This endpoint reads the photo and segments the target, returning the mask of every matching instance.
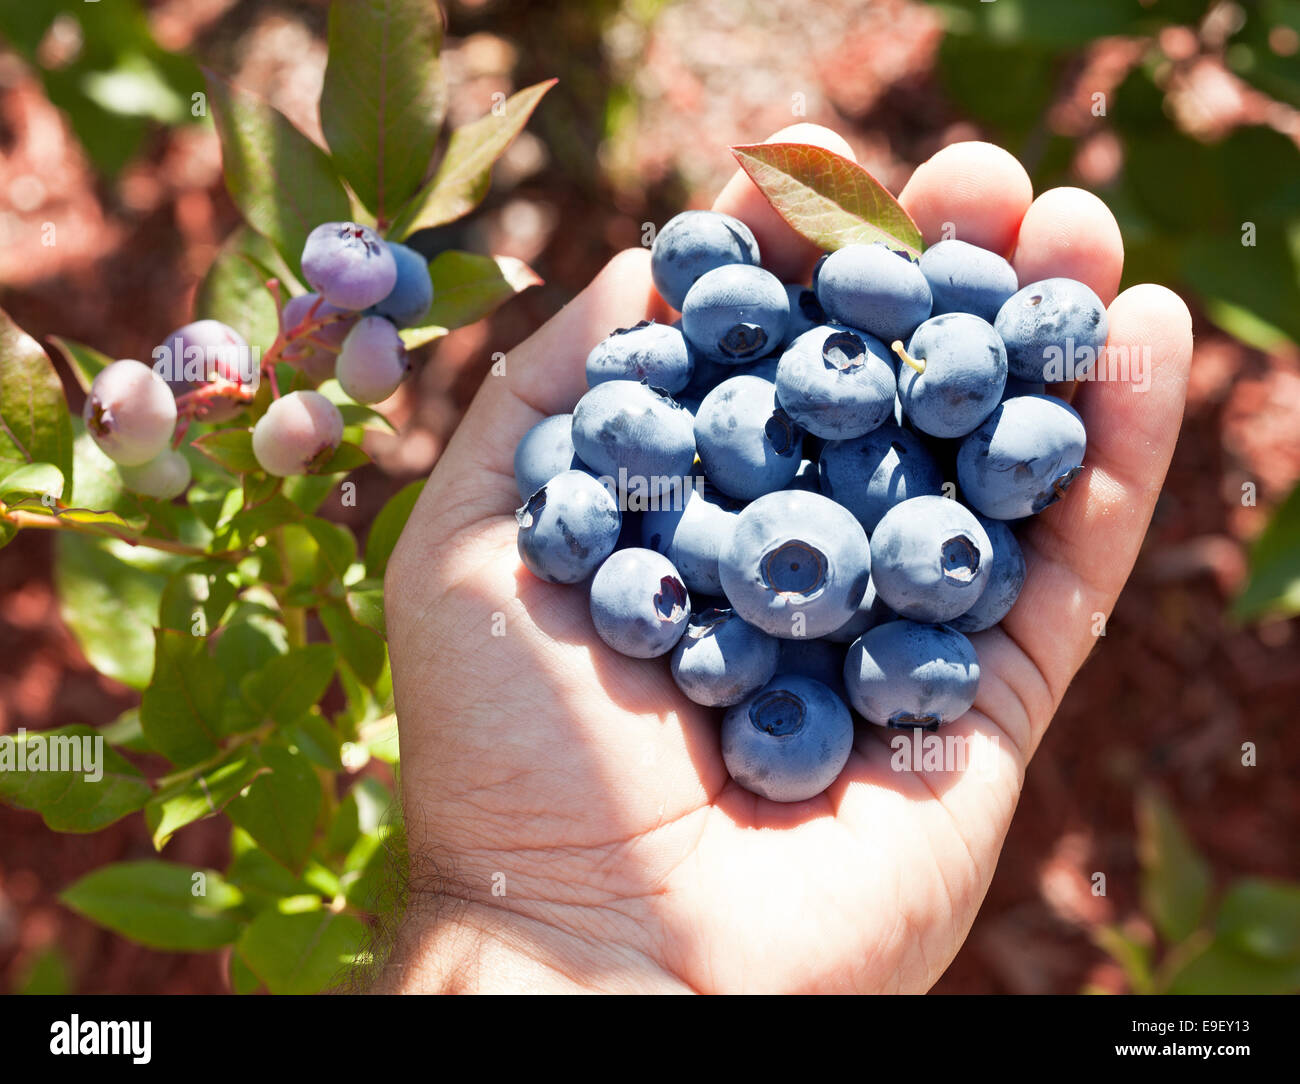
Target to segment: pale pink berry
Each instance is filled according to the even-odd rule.
[[[324,396],[314,391],[295,391],[275,400],[254,427],[252,440],[253,450],[258,462],[269,475],[288,476],[315,472],[330,459],[342,440],[344,424],[338,408]]]
[[[82,412],[87,430],[104,453],[121,465],[132,466],[147,463],[166,448],[175,428],[177,411],[175,399],[165,380],[148,366],[137,360],[126,359],[112,362],[96,375]]]
[[[397,330],[389,320],[381,316],[369,316],[361,319],[345,338],[336,365],[335,374],[344,391],[354,400],[361,403],[377,403],[392,395],[406,374],[408,366],[407,352]]]

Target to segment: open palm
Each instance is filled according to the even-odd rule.
[[[1116,297],[1123,252],[1115,221],[1095,196],[1062,188],[1033,199],[1029,179],[1014,158],[985,143],[951,145],[919,168],[900,197],[930,243],[952,235],[1010,255],[1023,284],[1055,274],[1079,278],[1109,303],[1110,345],[1150,361],[1149,391],[1120,380],[1082,384],[1074,401],[1088,428],[1087,468],[1062,501],[1039,517],[1022,538],[1029,574],[1018,604],[999,628],[972,636],[983,674],[974,708],[942,733],[972,736],[979,767],[959,772],[896,771],[891,767],[890,732],[860,724],[846,771],[823,796],[788,806],[761,799],[731,783],[721,761],[716,714],[689,702],[675,689],[664,661],[629,660],[608,649],[593,633],[584,590],[544,584],[522,568],[515,547],[513,452],[519,437],[544,415],[569,411],[583,392],[585,353],[611,330],[665,312],[652,287],[646,250],[619,254],[584,292],[508,357],[504,375],[489,377],[427,485],[388,567],[387,608],[402,757],[402,786],[411,862],[411,907],[380,988],[501,990],[924,991],[938,979],[961,945],[989,885],[1030,758],[1131,570],[1176,440],[1191,349],[1190,317],[1179,298],[1159,286],[1137,286]],[[782,222],[743,175],[734,177],[714,205],[751,225],[767,265],[786,281],[805,280],[817,253]],[[800,125],[781,137],[846,149],[833,132]]]

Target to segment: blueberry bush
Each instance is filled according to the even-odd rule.
[[[64,620],[97,671],[140,691],[139,706],[102,730],[73,725],[0,742],[0,800],[37,812],[54,831],[89,834],[132,814],[143,815],[160,858],[105,865],[66,889],[68,906],[127,938],[164,951],[229,951],[230,982],[235,991],[308,992],[325,989],[366,958],[375,918],[400,906],[401,816],[371,760],[397,766],[396,729],[384,628],[382,584],[386,563],[422,483],[407,486],[386,502],[361,542],[335,513],[355,503],[364,432],[390,424],[370,405],[391,395],[422,349],[452,328],[472,323],[539,279],[520,261],[449,249],[429,260],[404,240],[467,215],[487,194],[492,168],[552,84],[542,83],[484,104],[483,118],[450,132],[439,155],[448,89],[440,63],[442,14],[430,0],[336,0],[330,11],[328,62],[319,109],[328,150],[316,145],[271,106],[206,70],[189,96],[217,127],[227,188],[244,221],[214,261],[197,293],[192,322],[168,335],[149,361],[114,359],[79,341],[52,339],[87,396],[80,417],[70,410],[54,365],[42,346],[0,312],[0,547],[22,530],[56,531],[55,569]],[[213,816],[231,823],[230,864],[223,870],[196,870],[167,859],[167,843],[188,826]],[[79,757],[93,739],[104,739],[95,773]]]

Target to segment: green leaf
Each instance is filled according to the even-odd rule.
[[[359,446],[349,443],[342,443],[328,460],[314,469],[313,474],[326,475],[348,472],[370,463],[371,459]]]
[[[420,479],[405,486],[387,501],[373,520],[365,545],[365,567],[367,577],[382,580],[391,554],[404,527],[424,487],[425,479]]]
[[[48,827],[55,831],[82,833],[97,831],[142,807],[152,794],[150,784],[133,765],[102,740],[103,734],[88,726],[74,726],[0,737],[0,798],[16,807],[39,812]]]
[[[431,0],[354,0],[331,4],[329,22],[329,55],[320,102],[321,124],[335,164],[363,204],[381,221],[395,213],[418,189],[431,162],[446,106],[446,86],[439,58],[442,35],[441,14]]]
[[[226,872],[226,878],[243,892],[257,908],[274,904],[277,899],[309,894],[312,889],[301,878],[291,873],[279,862],[274,859],[244,830],[236,826],[232,829],[231,842],[232,860]]]
[[[1093,939],[1097,946],[1110,955],[1123,969],[1131,990],[1134,994],[1147,994],[1152,992],[1153,983],[1151,946],[1133,937],[1117,926],[1103,925],[1093,930]]]
[[[1300,485],[1297,485],[1286,499],[1273,513],[1266,527],[1251,548],[1248,581],[1233,605],[1232,612],[1237,619],[1247,620],[1271,613],[1286,615],[1300,613]]]
[[[336,914],[324,909],[290,914],[267,910],[257,916],[239,940],[238,950],[243,960],[273,994],[303,994],[318,993],[344,978],[366,945],[366,928],[358,919],[346,914]]]
[[[291,267],[297,267],[308,233],[320,223],[350,219],[351,205],[327,155],[292,125],[285,116],[260,99],[233,86],[205,69],[208,92],[222,149],[223,167],[227,189],[249,225],[271,241]]]
[[[1288,994],[1300,992],[1300,961],[1267,959],[1244,952],[1232,945],[1216,939],[1206,950],[1190,959],[1171,977],[1167,989],[1169,993],[1187,995]]]
[[[159,861],[115,863],[95,870],[61,893],[61,900],[82,915],[138,943],[162,950],[195,952],[211,950],[235,941],[241,926],[232,912],[243,901],[240,893],[215,872],[195,870]]]
[[[310,711],[283,732],[286,741],[294,745],[311,761],[329,771],[336,772],[342,770],[339,735],[322,715]]]
[[[310,644],[273,658],[257,671],[247,674],[240,683],[241,692],[248,703],[261,717],[282,724],[291,723],[316,704],[328,687],[334,675],[336,656],[335,650],[328,644]]]
[[[82,390],[88,392],[95,376],[102,369],[115,360],[93,348],[64,337],[50,336],[49,340],[62,353]]]
[[[434,300],[429,312],[421,323],[443,328],[454,328],[471,324],[489,314],[507,300],[531,286],[542,284],[542,279],[522,261],[509,257],[491,257],[448,249],[430,263],[430,274],[434,287]]]
[[[176,831],[195,821],[216,815],[261,773],[266,770],[254,757],[244,750],[238,750],[214,766],[194,773],[155,795],[145,806],[145,817],[155,848],[161,850]]]
[[[57,499],[62,497],[64,490],[64,477],[59,468],[49,463],[32,463],[15,468],[5,475],[0,470],[0,497],[12,502],[12,498],[49,496]]]
[[[234,474],[240,474],[261,471],[260,466],[253,451],[251,430],[244,428],[230,428],[212,431],[194,439],[192,446],[217,465]]]
[[[322,802],[322,788],[314,768],[303,754],[275,744],[267,744],[261,750],[262,760],[270,771],[258,777],[245,795],[234,800],[226,808],[231,821],[246,831],[266,852],[292,870],[300,871],[310,853]]]
[[[828,149],[811,145],[788,143],[766,143],[731,147],[733,154],[761,192],[796,232],[828,252],[849,244],[882,242],[894,250],[918,257],[923,245],[920,230],[896,199],[861,165]]]
[[[1147,789],[1139,795],[1137,808],[1139,861],[1142,867],[1141,894],[1144,910],[1166,941],[1176,943],[1185,939],[1198,928],[1205,914],[1210,888],[1210,874],[1208,865],[1185,832],[1172,808],[1154,791]]]
[[[206,639],[173,630],[157,629],[153,679],[142,696],[140,714],[142,728],[151,745],[178,767],[185,767],[217,754],[222,728],[222,718],[225,702],[226,680],[216,661],[208,653]]]
[[[235,599],[239,587],[233,568],[224,562],[196,562],[180,570],[169,579],[163,593],[159,610],[159,624],[163,627],[203,637],[218,627],[224,615]]]
[[[383,637],[355,620],[346,606],[337,603],[320,606],[319,616],[340,656],[362,683],[371,687],[378,681],[384,666],[386,648]]]
[[[412,351],[448,334],[450,329],[436,325],[427,325],[420,327],[402,328],[399,332],[399,337],[408,351]]]
[[[237,951],[230,955],[228,966],[228,976],[232,991],[239,995],[249,995],[257,992],[261,987],[261,982],[253,972],[247,966]]]
[[[404,238],[419,229],[445,224],[464,216],[482,201],[490,186],[492,166],[526,124],[531,114],[546,93],[558,81],[553,79],[520,90],[486,116],[454,131],[434,177],[400,213],[391,230],[392,237]]]
[[[109,744],[134,752],[151,752],[152,750],[144,736],[140,722],[138,708],[131,708],[124,712],[112,723],[99,728],[99,732]]]
[[[154,627],[167,575],[143,570],[120,559],[122,544],[61,531],[55,542],[55,582],[60,602],[60,614],[92,666],[100,673],[140,690],[149,683],[154,663]]]
[[[40,346],[0,308],[0,477],[28,463],[50,463],[59,469],[64,479],[71,479],[73,436],[70,417],[60,382],[53,365]]]
[[[1258,957],[1300,962],[1300,883],[1261,878],[1244,878],[1230,886],[1221,903],[1215,929],[1221,942]]]
[[[16,983],[15,992],[21,995],[33,996],[50,995],[65,995],[73,992],[73,978],[71,969],[58,945],[52,944],[42,950],[26,967]]]
[[[382,580],[368,580],[359,581],[348,590],[347,601],[350,612],[357,621],[381,635],[386,637],[383,590]]]
[[[195,319],[215,319],[235,328],[254,349],[255,354],[265,353],[276,340],[279,330],[279,314],[266,284],[270,276],[264,261],[279,262],[276,252],[264,237],[242,226],[224,244],[199,286],[194,303]]]
[[[319,548],[318,561],[318,583],[331,578],[341,582],[356,557],[356,541],[349,528],[315,517],[306,517],[301,524],[308,532]]]

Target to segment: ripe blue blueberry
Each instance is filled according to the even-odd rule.
[[[899,615],[917,622],[944,623],[969,609],[983,592],[990,576],[991,542],[972,512],[954,500],[938,496],[921,496],[904,501],[890,509],[882,518],[871,536],[872,582],[881,601]]]
[[[777,402],[775,384],[756,376],[741,375],[722,382],[703,399],[694,421],[695,442],[706,476],[719,489],[733,497],[748,500],[779,489],[793,480],[802,460],[802,432]]]
[[[778,675],[747,699],[728,710],[722,723],[722,753],[728,772],[740,786],[767,799],[780,802],[796,802],[810,799],[823,792],[841,774],[853,744],[853,720],[847,707],[831,689],[817,681],[797,675]]]
[[[1012,609],[1023,585],[1026,573],[1026,566],[1020,546],[1012,530],[1005,522],[984,517],[977,517],[989,538],[992,549],[991,564],[987,586],[977,601],[971,608],[951,621],[951,626],[965,635],[990,628],[1002,620]]]
[[[880,244],[851,244],[830,254],[820,269],[817,279],[817,297],[830,320],[866,331],[887,343],[906,338],[930,315],[932,302],[930,287],[917,264]]]
[[[943,475],[920,436],[895,424],[888,423],[859,438],[829,443],[823,448],[819,463],[821,492],[849,510],[868,532],[874,531],[879,521],[890,508],[904,500],[923,495],[937,495],[942,492]]]
[[[572,414],[560,414],[545,418],[530,429],[519,442],[514,455],[514,470],[520,497],[525,500],[559,473],[573,469],[583,469],[584,465],[575,453],[572,440]]]
[[[869,582],[867,589],[855,613],[846,623],[827,635],[826,639],[833,642],[848,644],[855,640],[868,630],[887,621],[896,619],[896,614],[879,598],[873,582]]]
[[[789,314],[787,329],[781,345],[786,348],[804,333],[829,322],[812,287],[786,283],[785,288],[787,295]]]
[[[813,679],[828,687],[847,703],[847,697],[843,682],[843,672],[846,647],[827,639],[780,640],[780,655],[777,667],[777,675],[799,675]]]
[[[733,608],[748,622],[779,638],[821,637],[839,628],[854,615],[865,593],[870,576],[870,553],[865,532],[849,512],[822,495],[787,489],[757,498],[740,513],[728,542],[718,558],[722,587]]]
[[[688,698],[697,703],[709,706],[729,706],[737,703],[761,687],[775,674],[780,653],[780,642],[745,622],[731,609],[711,609],[691,616],[684,634],[678,642],[671,659],[671,673],[676,684]]]
[[[397,264],[392,252],[380,236],[371,228],[351,222],[331,222],[317,226],[308,236],[302,255],[302,271],[308,284],[331,304],[346,310],[363,310],[380,302],[392,292],[397,280]]]
[[[974,648],[964,635],[945,625],[920,624],[900,619],[874,627],[850,646],[844,669],[844,680],[851,704],[862,716],[875,725],[897,728],[933,728],[956,720],[971,708],[978,688],[980,669]]]
[[[407,327],[416,324],[428,313],[433,300],[433,288],[427,262],[421,254],[408,246],[393,242],[384,242],[395,260],[396,272],[396,281],[390,292],[383,299],[373,306],[373,313],[387,317],[400,327]]]
[[[691,486],[685,490],[685,501],[678,506],[645,511],[641,521],[641,544],[666,556],[679,571],[689,590],[694,594],[717,596],[723,594],[718,569],[718,553],[728,539],[743,505],[727,497],[706,481],[701,487]]]
[[[613,497],[598,480],[582,470],[568,470],[554,476],[528,498],[516,514],[518,526],[518,551],[526,567],[540,578],[555,583],[578,583],[595,571],[614,550],[620,533],[620,513]]]
[[[965,313],[950,313],[928,319],[916,330],[900,360],[898,390],[904,414],[917,429],[932,436],[949,439],[964,436],[981,423],[999,403],[1007,374],[1007,355],[1001,340],[992,327],[981,318]]]
[[[1027,381],[1008,375],[1001,399],[1004,400],[1026,395],[1042,395],[1046,393],[1046,385],[1040,381]]]
[[[1035,395],[1006,399],[959,447],[956,463],[958,481],[965,501],[979,513],[994,519],[1013,520],[1041,512],[1063,496],[1067,488],[1081,472],[1086,446],[1086,433],[1081,419],[1071,406],[1053,396]]]
[[[590,608],[596,631],[607,645],[624,655],[637,658],[656,658],[672,649],[685,631],[690,612],[689,594],[677,571],[668,559],[648,549],[631,548],[612,553],[600,567],[591,583]]]
[[[789,322],[789,305],[785,288],[775,276],[760,267],[743,264],[731,264],[706,272],[691,288],[682,306],[682,330],[693,346],[712,360],[734,364],[741,364],[757,360],[780,346]]]
[[[803,459],[794,477],[784,488],[801,490],[813,493],[820,493],[819,474],[819,465],[815,460]]]
[[[653,386],[675,395],[687,387],[691,379],[694,363],[694,353],[678,327],[649,321],[642,321],[633,327],[618,329],[592,349],[586,360],[587,383],[592,387],[609,380],[644,380]]]
[[[587,392],[578,403],[573,414],[572,439],[577,456],[598,475],[610,478],[617,491],[635,500],[657,498],[665,492],[680,487],[691,471],[695,456],[695,443],[691,416],[666,394],[643,383],[625,380],[604,381]]]
[[[1026,381],[1051,383],[1073,380],[1085,376],[1100,355],[1108,335],[1108,321],[1105,307],[1098,296],[1085,284],[1068,278],[1050,278],[1027,285],[1009,298],[998,313],[994,325],[1005,344],[1010,374]]]
[[[673,218],[657,233],[651,252],[651,272],[657,291],[676,310],[682,309],[686,295],[697,280],[710,270],[729,264],[759,265],[760,257],[757,242],[748,227],[738,219],[720,212],[696,210],[683,212]]]
[[[782,353],[776,373],[777,400],[795,422],[810,433],[831,441],[861,436],[880,426],[892,416],[897,384],[887,348],[873,336],[837,326],[822,325],[804,333]]]
[[[1002,306],[1018,289],[1017,275],[1011,265],[996,253],[957,239],[942,240],[927,249],[920,258],[919,266],[930,287],[933,299],[932,316],[948,313],[971,313],[992,324]]]

